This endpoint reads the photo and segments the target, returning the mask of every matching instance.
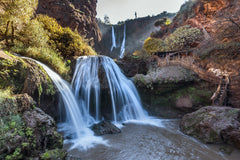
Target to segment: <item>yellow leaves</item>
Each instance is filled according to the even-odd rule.
[[[145,49],[147,53],[152,53],[156,52],[163,51],[165,47],[164,41],[162,40],[161,39],[148,37],[145,41],[144,44],[143,48]]]

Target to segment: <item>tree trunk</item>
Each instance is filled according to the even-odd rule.
[[[15,33],[14,27],[13,20],[11,23],[12,33],[11,38],[11,42],[12,44],[11,45],[15,44],[14,43],[14,31]]]
[[[8,21],[6,27],[5,36],[6,44],[7,48],[9,46],[8,39],[8,35],[9,25],[10,21]]]

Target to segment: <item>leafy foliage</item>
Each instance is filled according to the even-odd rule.
[[[157,20],[154,24],[155,27],[161,27],[166,26],[171,24],[171,20],[170,19],[165,17],[165,18]]]
[[[89,46],[85,43],[82,37],[78,34],[74,32],[69,28],[63,28],[58,24],[56,20],[47,16],[42,15],[38,15],[37,18],[37,20],[43,24],[43,28],[49,33],[47,33],[49,38],[48,43],[51,47],[61,53],[61,55],[65,58],[71,57],[73,56],[92,55],[96,55],[95,51]]]
[[[190,28],[190,26],[184,26],[177,28],[175,31],[163,40],[159,38],[155,38],[149,37],[149,38],[145,40],[143,48],[149,53],[165,51],[171,51],[182,50],[191,48],[193,44],[202,38],[202,33],[199,29],[195,28]]]
[[[193,43],[201,39],[202,37],[202,33],[199,29],[195,28],[190,28],[190,26],[186,25],[187,26],[183,26],[176,29],[176,31],[175,31],[165,39],[165,42],[168,47],[169,50],[181,50],[190,48]]]
[[[145,40],[143,48],[145,49],[147,53],[151,53],[155,52],[164,51],[165,49],[165,44],[163,40],[156,38],[152,38],[150,37]]]

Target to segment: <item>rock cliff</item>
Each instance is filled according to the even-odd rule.
[[[82,1],[76,0],[39,0],[39,2],[36,13],[41,14],[45,14],[56,19],[60,25],[61,24],[64,27],[69,27],[73,30],[77,30],[81,35],[86,37],[92,46],[95,41],[95,43],[101,40],[101,34],[97,24],[95,20],[97,12],[96,11],[97,0],[80,0]]]
[[[240,85],[239,81],[240,59],[239,53],[240,45],[240,20],[239,16],[240,10],[240,0],[188,0],[181,8],[177,15],[175,16],[171,25],[161,29],[153,34],[154,37],[164,39],[178,28],[185,25],[189,25],[192,27],[197,28],[201,30],[204,36],[203,40],[201,40],[195,48],[196,50],[193,51],[195,55],[199,56],[198,60],[201,64],[204,69],[208,70],[214,68],[221,70],[222,72],[226,72],[230,80],[230,83],[228,89],[228,105],[239,108],[240,106],[240,90],[239,92]]]
[[[155,16],[151,16],[129,20],[128,20],[124,22],[119,22],[119,24],[113,25],[108,25],[102,22],[98,22],[99,27],[102,33],[102,39],[99,44],[97,44],[94,46],[97,51],[101,54],[103,55],[107,55],[114,58],[118,58],[120,53],[121,45],[123,40],[124,30],[124,23],[126,26],[126,36],[125,49],[126,47],[125,53],[130,55],[136,50],[140,50],[142,47],[145,39],[150,36],[151,32],[156,31],[158,28],[155,27],[154,24],[156,20],[166,17],[172,18],[175,14],[171,13],[164,12],[160,14]],[[114,27],[117,46],[118,47],[111,52],[112,40],[112,26]]]

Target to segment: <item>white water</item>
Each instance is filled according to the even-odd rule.
[[[123,32],[124,36],[123,34],[123,39],[120,52],[120,56],[118,57],[123,58],[124,56],[125,49],[126,35],[126,24],[124,24],[124,34]]]
[[[42,66],[58,89],[60,93],[61,97],[61,102],[63,102],[64,109],[60,109],[60,110],[65,111],[65,121],[59,125],[60,129],[60,131],[64,131],[65,137],[70,137],[73,139],[69,140],[65,140],[66,144],[68,142],[73,144],[71,148],[72,149],[74,148],[85,149],[93,147],[96,144],[106,144],[106,141],[103,141],[101,137],[95,137],[93,131],[88,128],[88,124],[86,119],[90,119],[90,117],[86,117],[86,113],[85,108],[81,103],[79,104],[76,99],[68,82],[62,79],[58,74],[53,71],[48,67],[42,63],[33,59],[24,57],[23,58],[32,60]]]
[[[116,40],[115,35],[114,26],[112,26],[112,44],[111,51],[112,53],[113,49],[117,47],[116,44]]]
[[[109,90],[111,98],[112,110],[112,115],[114,123],[117,125],[122,122],[131,122],[155,125],[159,126],[160,123],[152,119],[143,108],[137,91],[133,83],[125,77],[119,68],[111,58],[103,56],[93,56],[91,57],[80,57],[77,61],[75,72],[73,78],[72,84],[74,87],[74,94],[71,87],[68,82],[64,80],[56,73],[42,63],[30,58],[23,57],[23,58],[32,60],[42,66],[58,89],[61,99],[59,102],[64,104],[58,106],[62,107],[64,108],[59,108],[60,113],[63,117],[64,121],[58,125],[59,131],[64,132],[65,138],[70,138],[70,140],[67,139],[63,142],[71,144],[70,150],[75,148],[83,150],[93,147],[97,144],[102,144],[108,146],[107,141],[105,141],[100,137],[95,137],[93,131],[88,128],[93,124],[105,118],[99,113],[102,109],[100,105],[101,89],[101,85],[99,77],[99,67],[103,70],[109,86]],[[95,114],[91,115],[92,106],[94,106]]]
[[[100,113],[105,112],[100,104],[101,101],[99,95],[101,95],[101,82],[107,84],[110,95],[109,101],[111,101],[112,113],[112,119],[115,123],[127,121],[132,120],[145,121],[149,119],[148,115],[142,107],[141,101],[137,91],[132,81],[125,77],[124,75],[116,64],[111,58],[104,56],[93,56],[89,57],[80,57],[77,61],[75,72],[73,78],[72,85],[75,91],[75,96],[78,97],[78,101],[82,102],[85,101],[86,109],[87,113],[84,113],[88,116],[93,116],[96,121],[103,119],[107,119]],[[95,110],[94,115],[91,115],[90,111]],[[99,79],[99,74],[103,80],[105,76],[105,81]]]

